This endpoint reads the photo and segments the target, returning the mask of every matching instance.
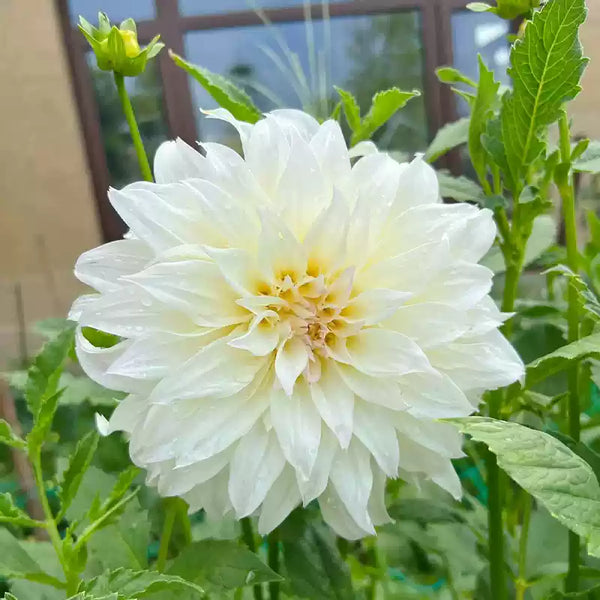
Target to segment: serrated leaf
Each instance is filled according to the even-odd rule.
[[[559,118],[563,104],[577,95],[580,90],[579,82],[586,63],[578,37],[578,27],[584,21],[586,12],[584,0],[553,0],[545,5],[543,9],[535,13],[522,38],[516,41],[511,52],[511,67],[509,71],[513,81],[513,90],[504,95],[499,118],[491,121],[483,143],[503,172],[508,185],[514,192],[525,177],[530,166],[545,148],[544,130]]]
[[[388,507],[388,512],[393,519],[404,521],[414,521],[423,526],[435,523],[464,523],[466,520],[462,514],[447,504],[425,498],[406,498],[400,500]]]
[[[25,396],[29,410],[36,417],[41,407],[45,401],[56,393],[59,379],[64,364],[73,345],[76,324],[68,321],[66,328],[47,342],[34,360],[28,371],[27,381],[25,385]]]
[[[5,528],[0,528],[0,576],[7,577],[23,577],[24,574],[31,573],[40,573],[41,569],[36,562],[20,545],[17,539]]]
[[[193,543],[186,547],[182,552],[173,562],[166,572],[171,575],[176,575],[200,585],[208,584],[217,588],[226,589],[233,589],[247,585],[253,585],[270,581],[281,581],[281,577],[260,560],[258,556],[241,546],[237,542],[221,540],[206,540]]]
[[[10,523],[17,526],[34,528],[43,524],[29,517],[25,512],[15,505],[12,496],[8,493],[0,494],[0,523]]]
[[[441,128],[437,133],[426,152],[425,158],[428,162],[432,163],[445,154],[454,148],[467,142],[469,132],[470,118],[463,118],[448,124]]]
[[[287,577],[294,595],[301,598],[317,598],[325,600],[352,600],[356,597],[353,591],[349,568],[340,554],[335,542],[335,538],[329,530],[321,523],[306,523],[300,536],[291,536],[283,541],[284,559]]]
[[[483,191],[478,184],[464,176],[455,177],[444,170],[437,171],[441,197],[448,198],[461,202],[472,202],[483,203],[485,199]]]
[[[26,442],[14,433],[11,427],[4,419],[0,419],[0,444],[4,444],[14,448],[20,449],[22,450],[26,448]]]
[[[41,406],[33,427],[27,437],[27,443],[31,456],[35,455],[41,448],[49,434],[58,405],[63,390],[60,390],[52,396],[45,400]]]
[[[596,174],[600,172],[600,141],[592,141],[580,157],[573,162],[573,170],[577,172],[583,172]]]
[[[567,368],[575,361],[579,361],[588,358],[600,358],[600,333],[596,333],[564,346],[555,351],[548,354],[537,359],[528,365],[526,371],[526,387],[530,387],[556,373]]]
[[[99,496],[96,496],[98,502],[93,502],[87,515],[91,521],[95,521],[114,508],[114,507],[128,492],[133,482],[140,472],[139,468],[132,465],[123,471],[119,476],[115,484],[108,497],[100,503]],[[118,513],[113,516],[119,516]]]
[[[204,594],[204,590],[198,585],[177,576],[164,574],[153,571],[137,571],[121,568],[116,570],[107,572],[93,579],[85,584],[84,591],[95,596],[105,595],[116,592],[120,600],[126,600],[146,597],[163,590],[183,591],[190,590],[198,593],[201,598]]]
[[[591,468],[587,463],[554,437],[518,424],[481,417],[469,417],[449,420],[464,433],[470,435],[474,440],[485,443],[497,457],[499,466],[526,491],[544,505],[556,519],[586,540],[589,554],[600,557],[600,486]]]
[[[361,120],[360,113],[360,109],[357,101],[353,94],[338,87],[334,87],[340,96],[343,110],[347,121],[350,128],[353,133],[357,131],[360,127]]]
[[[446,66],[444,67],[440,67],[436,69],[436,74],[440,82],[450,84],[463,83],[473,88],[477,88],[478,84],[455,68]]]
[[[397,88],[393,88],[376,93],[373,98],[371,106],[368,112],[361,122],[359,129],[354,132],[351,142],[352,146],[363,140],[370,139],[375,132],[382,126],[399,110],[406,105],[409,100],[420,95],[420,91],[414,90],[409,92],[403,91]]]
[[[99,437],[97,431],[91,431],[78,442],[59,483],[59,490],[58,497],[60,501],[60,512],[57,518],[57,522],[63,517],[71,504],[80,486],[83,476],[90,465],[97,448]]]
[[[184,70],[196,80],[213,98],[221,107],[229,111],[238,120],[252,123],[256,123],[262,116],[261,112],[254,104],[250,97],[243,90],[239,88],[229,80],[221,75],[216,74],[202,67],[193,64],[187,61],[170,50],[169,55],[176,65]]]
[[[554,590],[548,598],[548,600],[587,600],[595,597],[600,590],[600,584],[587,589],[577,592],[565,592]]]
[[[498,102],[498,92],[500,83],[494,80],[494,72],[487,68],[480,54],[479,57],[479,84],[476,97],[472,106],[470,125],[468,135],[469,154],[474,168],[480,180],[486,180],[488,158],[482,142],[482,137],[486,130],[488,122]]]
[[[592,319],[596,323],[600,321],[600,301],[581,276],[575,273],[565,265],[560,264],[553,267],[545,271],[544,274],[557,274],[566,277],[569,281],[569,285],[572,285],[576,290],[578,299],[585,315]]]

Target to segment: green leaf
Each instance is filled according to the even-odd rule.
[[[260,560],[256,554],[241,546],[237,542],[221,540],[206,540],[193,543],[185,548],[182,552],[173,562],[166,572],[171,575],[176,575],[189,581],[203,585],[207,584],[222,589],[233,589],[246,585],[252,585],[272,581],[281,581],[281,577]]]
[[[138,467],[132,465],[123,471],[119,476],[114,486],[109,495],[99,507],[98,512],[93,512],[91,508],[89,515],[91,520],[97,520],[104,514],[113,509],[123,498],[129,491],[132,484],[141,471]]]
[[[313,522],[305,524],[300,535],[291,537],[283,540],[283,546],[285,565],[287,577],[294,595],[303,598],[330,600],[350,600],[355,598],[348,566],[344,561],[335,543],[335,539],[330,530],[321,523]]]
[[[579,172],[593,173],[594,174],[600,173],[600,141],[592,141],[583,153],[573,164],[574,171]]]
[[[575,273],[565,265],[560,264],[545,271],[544,274],[548,274],[555,273],[566,277],[569,281],[569,285],[573,286],[576,290],[578,299],[585,315],[592,319],[596,323],[600,321],[600,301],[581,276]]]
[[[467,142],[470,122],[469,118],[463,118],[448,124],[441,128],[437,133],[426,152],[425,158],[428,162],[432,163],[452,149]]]
[[[545,149],[545,129],[559,118],[563,104],[577,95],[580,90],[579,82],[586,63],[578,37],[578,27],[584,21],[586,12],[585,0],[552,0],[536,13],[526,28],[522,39],[517,40],[512,49],[510,74],[513,80],[513,91],[504,95],[499,119],[491,120],[484,140],[484,144],[496,163],[501,167],[508,185],[514,192],[525,177],[530,166]]]
[[[59,491],[58,495],[61,506],[57,521],[60,521],[71,504],[80,486],[83,476],[90,465],[97,448],[99,437],[97,431],[91,431],[77,443],[74,453],[71,455],[67,469],[65,470],[59,483]]]
[[[526,15],[536,8],[540,6],[540,0],[497,0],[497,7],[494,12],[503,19],[512,20],[522,15]]]
[[[488,69],[483,61],[481,55],[478,56],[479,66],[479,84],[477,94],[472,106],[470,125],[468,133],[469,154],[474,168],[478,176],[481,181],[485,180],[487,173],[487,166],[488,158],[482,142],[482,137],[486,130],[488,121],[492,115],[498,101],[498,91],[500,83],[495,81],[494,76],[494,72]]]
[[[204,597],[204,590],[196,584],[176,576],[164,574],[153,571],[136,571],[120,568],[113,571],[108,571],[85,584],[84,591],[94,596],[106,595],[117,592],[119,600],[126,600],[146,597],[163,590],[173,591],[174,593],[189,590],[196,592],[200,597]]]
[[[549,430],[546,432],[557,439],[586,462],[592,469],[598,480],[600,481],[600,455],[597,453],[584,443],[580,441],[576,441],[569,436],[561,432]]]
[[[262,116],[261,112],[254,104],[248,95],[229,80],[222,76],[211,72],[204,68],[188,62],[184,59],[173,52],[169,50],[169,55],[176,65],[183,69],[197,81],[201,84],[204,89],[208,92],[221,107],[229,111],[238,120],[252,123],[256,123]]]
[[[342,105],[346,119],[350,128],[353,133],[359,130],[361,121],[359,104],[351,92],[346,91],[336,86],[335,88],[341,98]]]
[[[440,67],[436,69],[436,74],[440,82],[450,84],[463,83],[471,87],[475,88],[479,87],[477,83],[453,67]]]
[[[39,451],[49,434],[55,413],[63,390],[60,390],[51,397],[44,401],[40,409],[33,427],[27,437],[27,442],[30,454],[33,456]]]
[[[392,88],[387,90],[379,92],[373,97],[372,103],[369,111],[362,121],[359,129],[355,131],[352,137],[351,145],[354,145],[361,141],[370,139],[376,130],[386,123],[398,110],[405,106],[408,101],[416,96],[420,96],[420,92],[416,90],[409,92],[402,91],[397,88]]]
[[[600,584],[599,584],[587,589],[577,592],[565,592],[554,590],[548,598],[548,600],[587,600],[595,597],[598,592],[600,592]]]
[[[9,446],[15,448],[23,450],[26,449],[26,442],[14,433],[11,427],[4,419],[0,419],[0,444],[4,444]]]
[[[32,573],[41,573],[40,567],[33,559],[20,545],[17,539],[5,528],[0,528],[0,576],[9,578],[18,577],[23,578],[25,574]]]
[[[488,4],[483,2],[471,2],[466,5],[466,8],[474,12],[495,12],[495,8]]]
[[[526,491],[544,505],[556,519],[586,540],[591,556],[600,556],[600,486],[590,466],[557,439],[545,433],[527,428],[519,424],[480,417],[447,420],[458,426],[462,432],[471,436],[474,440],[485,443],[497,457],[499,466]]]
[[[526,387],[530,387],[556,373],[567,368],[575,361],[579,361],[588,358],[600,358],[600,333],[597,333],[562,347],[557,350],[539,358],[528,365],[526,371]]]
[[[59,379],[64,364],[73,345],[74,336],[76,324],[68,321],[65,329],[59,333],[45,344],[40,352],[35,358],[28,370],[28,375],[25,390],[25,396],[30,412],[36,417],[45,401],[56,393]]]
[[[0,494],[0,523],[11,523],[11,524],[23,527],[38,527],[42,525],[41,523],[29,517],[25,512],[15,505],[12,496],[8,493]]]
[[[392,518],[400,521],[415,521],[424,527],[433,523],[462,523],[466,522],[464,516],[459,512],[447,504],[424,498],[408,498],[399,500],[388,508],[388,512]]]
[[[485,199],[483,191],[479,185],[467,177],[461,176],[457,177],[450,175],[446,170],[440,170],[437,173],[441,197],[448,198],[461,202],[472,202],[483,203]]]

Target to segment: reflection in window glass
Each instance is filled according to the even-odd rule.
[[[97,16],[99,11],[105,12],[112,21],[116,23],[131,17],[138,21],[152,19],[156,16],[154,0],[69,0],[69,12],[72,23],[78,23],[80,15],[93,24],[97,24]]]
[[[216,14],[237,11],[244,11],[262,9],[281,8],[295,6],[303,6],[307,0],[179,0],[179,4],[180,12],[185,15],[195,15]],[[326,1],[318,0],[308,0],[312,4],[324,4]],[[328,0],[328,4],[343,1],[349,0]]]
[[[321,118],[327,117],[338,101],[333,85],[352,91],[356,96],[363,112],[367,112],[374,92],[394,86],[423,90],[423,64],[419,13],[403,12],[390,15],[341,17],[323,21],[286,23],[268,27],[260,26],[192,32],[186,35],[186,55],[189,60],[229,77],[244,88],[262,111],[284,106],[302,108]],[[421,97],[413,100],[384,127],[377,132],[376,138],[381,147],[407,152],[423,150],[428,139],[424,101]],[[217,140],[233,144],[234,133],[228,125],[203,117],[198,111],[198,131],[200,140]],[[191,81],[195,106],[211,109],[217,105],[196,82]]]
[[[102,135],[111,182],[113,186],[120,187],[141,178],[138,162],[118,96],[112,74],[98,69],[94,55],[89,51],[87,57],[98,106]],[[149,157],[151,160],[159,144],[166,139],[168,135],[163,104],[163,95],[157,61],[150,61],[142,74],[136,78],[126,77],[125,81],[134,109],[140,130]]]
[[[495,72],[496,79],[507,86],[509,81],[506,71],[509,64],[509,55],[510,49],[507,37],[509,30],[508,22],[490,13],[477,13],[469,11],[456,11],[452,17],[454,67],[475,81],[478,81],[478,52],[482,56],[484,63]],[[460,100],[457,107],[460,116],[466,116],[470,113],[466,101]]]

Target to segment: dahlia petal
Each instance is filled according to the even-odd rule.
[[[378,526],[394,522],[387,511],[385,495],[386,487],[386,475],[379,469],[375,468],[373,471],[373,486],[370,498],[369,499],[368,510],[374,525]]]
[[[307,113],[296,109],[276,109],[266,115],[266,119],[275,121],[283,131],[291,129],[303,140],[307,142],[319,131],[319,124],[317,120]]]
[[[237,296],[223,277],[218,266],[212,262],[197,259],[181,261],[157,263],[127,278],[162,303],[184,313],[197,324],[203,327],[220,327],[240,323],[248,319],[248,315],[236,302]]]
[[[78,323],[80,319],[83,312],[88,306],[93,305],[95,301],[99,299],[102,296],[99,294],[84,294],[76,299],[73,303],[69,311],[67,319]]]
[[[265,356],[269,354],[278,346],[280,335],[279,330],[276,326],[271,324],[265,317],[271,314],[277,315],[271,311],[267,311],[261,315],[257,315],[253,320],[247,333],[235,338],[228,342],[230,346],[247,351],[256,356]]]
[[[350,515],[344,504],[337,493],[334,487],[330,484],[325,491],[319,498],[319,504],[324,521],[332,528],[337,535],[349,540],[356,540],[372,534],[373,532],[371,528],[366,530],[361,528]]]
[[[268,492],[281,473],[286,463],[285,459],[275,435],[266,433],[263,426],[259,423],[246,435],[239,442],[231,460],[229,484],[228,490],[231,501],[238,518],[247,516],[255,511],[265,498]]]
[[[310,396],[308,385],[304,382],[299,382],[293,394],[289,396],[279,390],[273,390],[271,395],[270,410],[271,421],[283,452],[287,460],[299,473],[305,479],[309,478],[317,458],[321,437],[321,418]]]
[[[286,467],[267,494],[263,503],[258,523],[258,531],[260,535],[265,535],[269,533],[281,523],[300,502],[300,494],[295,479],[294,469]]]
[[[190,505],[188,511],[190,514],[203,508],[210,520],[220,520],[229,513],[232,509],[231,503],[229,499],[227,486],[228,478],[228,469],[223,469],[214,477],[206,482],[195,487],[181,497]]]
[[[360,321],[366,326],[377,324],[393,315],[411,298],[412,294],[408,292],[403,292],[395,290],[383,289],[372,289],[361,293],[350,301],[342,313],[343,318],[351,322],[355,322]]]
[[[184,179],[195,178],[205,176],[206,172],[206,159],[196,150],[190,146],[179,137],[174,141],[167,141],[162,143],[157,149],[154,160],[154,173],[156,182],[160,184],[167,183],[175,183]]]
[[[304,506],[320,496],[324,491],[328,484],[331,468],[335,454],[339,446],[334,436],[325,429],[322,433],[319,450],[315,464],[308,479],[301,476],[296,471],[296,480],[302,499]]]
[[[352,366],[366,374],[375,377],[398,377],[410,373],[431,371],[431,366],[426,356],[417,344],[404,335],[390,330],[378,329],[364,329],[355,336],[349,339],[348,346]]]
[[[375,154],[379,152],[376,145],[372,141],[368,140],[357,143],[348,152],[348,156],[351,158],[355,158],[365,156],[371,154]]]
[[[295,382],[308,365],[309,357],[307,346],[299,337],[291,337],[279,346],[275,361],[275,371],[278,379],[285,393],[289,396],[293,395]]]
[[[338,122],[333,120],[326,120],[319,128],[310,141],[310,145],[321,167],[322,172],[328,176],[334,185],[338,182],[343,181],[350,175],[351,171],[350,158],[344,137],[340,126]]]
[[[239,121],[226,109],[220,107],[215,109],[202,111],[207,117],[224,121],[229,123],[235,127],[240,137],[243,147],[244,147],[253,129],[252,125],[244,121]]]
[[[354,393],[344,382],[334,367],[324,362],[322,366],[321,375],[319,381],[310,385],[312,399],[319,412],[320,416],[328,427],[335,435],[343,449],[347,448],[352,437],[353,431]]]
[[[401,435],[409,438],[419,445],[427,448],[438,454],[447,458],[460,458],[464,456],[462,449],[463,437],[454,426],[447,423],[442,423],[427,419],[417,418],[410,414],[405,412],[399,412],[389,416],[390,418]]]
[[[260,357],[255,357],[249,353],[232,347],[228,345],[228,338],[223,338],[211,343],[162,380],[153,391],[150,397],[150,401],[156,403],[167,403],[175,401],[208,397],[220,398],[233,395],[245,388],[254,380],[258,372],[265,363],[264,359]]]
[[[143,241],[130,239],[114,241],[83,253],[78,259],[75,265],[75,275],[80,281],[101,292],[109,292],[117,290],[123,285],[119,279],[123,276],[130,275],[143,269],[153,257],[151,250]]]
[[[429,204],[441,202],[437,177],[435,170],[423,159],[423,155],[417,155],[413,160],[402,172],[396,194],[394,209],[396,214],[412,206],[423,204]]]
[[[142,395],[137,395],[131,394],[118,403],[107,423],[107,427],[100,434],[106,436],[118,431],[131,433],[142,419],[144,414],[147,409],[147,399]]]
[[[369,406],[364,402],[357,401],[355,407],[355,417],[354,431],[355,435],[372,454],[380,468],[390,477],[397,477],[399,462],[399,453],[397,437],[390,411],[381,407]]]
[[[375,534],[374,527],[368,512],[368,504],[373,482],[373,478],[370,463],[370,452],[358,441],[354,438],[348,449],[337,452],[332,465],[331,474],[331,482],[349,514],[359,527],[370,534]]]
[[[245,296],[257,293],[258,284],[261,282],[256,266],[255,260],[247,251],[236,248],[214,248],[205,246],[204,250],[209,257],[213,260],[219,269],[223,277],[236,292]]]

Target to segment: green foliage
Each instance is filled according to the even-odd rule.
[[[474,12],[490,12],[496,14],[502,18],[510,20],[515,19],[520,16],[529,14],[534,9],[540,6],[540,0],[497,0],[497,6],[492,6],[483,2],[470,2],[466,7]]]
[[[15,505],[13,498],[9,493],[0,494],[0,523],[8,523],[19,526],[31,528],[40,526],[40,523],[29,517],[25,512]]]
[[[589,554],[600,557],[600,486],[591,467],[557,439],[545,433],[531,429],[515,423],[479,417],[450,420],[464,433],[470,435],[474,440],[485,443],[497,457],[499,466],[524,489],[539,501],[563,524],[586,540]]]
[[[41,569],[34,559],[23,549],[14,535],[7,530],[2,528],[0,531],[0,575],[7,578],[26,578],[28,574],[41,573]]]
[[[579,156],[574,158],[573,169],[577,172],[591,173],[595,174],[600,173],[600,141],[592,141],[584,152]]]
[[[432,163],[445,154],[454,148],[467,142],[469,133],[470,123],[470,119],[466,118],[462,118],[441,128],[437,133],[427,150],[425,158],[428,162]]]
[[[470,179],[463,176],[456,177],[443,170],[437,172],[440,189],[440,193],[442,197],[452,199],[459,202],[472,202],[484,204],[485,198],[483,191],[480,186]]]
[[[199,598],[204,596],[204,591],[200,586],[176,576],[149,571],[136,571],[121,568],[104,573],[83,585],[83,591],[94,597],[103,597],[115,593],[118,600],[133,600],[150,596],[157,592],[164,591],[173,591],[173,598],[177,598],[178,592],[189,590],[196,592]]]
[[[342,106],[346,119],[352,132],[351,145],[355,145],[359,142],[368,139],[411,99],[420,95],[419,91],[405,92],[397,88],[393,88],[379,92],[373,97],[370,109],[366,115],[361,118],[358,103],[351,93],[340,88],[336,88],[342,100]]]
[[[509,72],[513,81],[513,90],[504,95],[499,117],[489,123],[484,144],[494,161],[502,170],[510,189],[517,192],[528,170],[545,149],[545,129],[557,120],[564,103],[577,95],[580,90],[579,82],[586,63],[578,37],[578,27],[584,21],[586,12],[584,0],[552,0],[536,13],[526,28],[523,38],[514,44],[511,54],[511,68]]]
[[[600,333],[596,333],[564,346],[555,351],[541,357],[527,365],[526,376],[526,386],[530,387],[556,373],[567,368],[572,365],[573,361],[579,361],[588,358],[600,358]]]
[[[225,590],[272,581],[279,581],[283,579],[261,561],[256,555],[240,545],[236,542],[221,540],[206,540],[193,543],[186,547],[168,568],[167,573],[201,585],[208,585],[217,589]]]
[[[23,450],[26,448],[26,442],[14,433],[13,429],[11,427],[4,419],[0,419],[0,444],[4,444],[9,446],[15,448]]]
[[[32,458],[37,455],[49,434],[54,416],[56,412],[60,398],[64,390],[60,390],[48,398],[43,400],[32,429],[28,435],[27,440],[29,454]]]
[[[392,518],[402,521],[413,521],[423,526],[423,527],[434,523],[466,523],[465,516],[453,507],[444,503],[424,498],[412,498],[410,499],[404,499],[388,507],[388,512]]]
[[[453,67],[440,67],[436,70],[436,74],[440,82],[450,84],[462,83],[474,88],[478,88],[478,83],[477,83]]]
[[[33,415],[37,416],[44,403],[52,396],[56,394],[58,382],[65,362],[73,345],[75,329],[75,323],[67,322],[66,328],[46,343],[29,368],[25,388],[25,396],[29,409]]]
[[[193,64],[187,61],[170,50],[169,55],[176,65],[185,71],[201,84],[204,89],[210,94],[221,107],[229,111],[238,120],[253,123],[257,122],[261,117],[261,112],[254,104],[246,92],[239,88],[229,80],[221,75],[215,74],[204,68]]]

